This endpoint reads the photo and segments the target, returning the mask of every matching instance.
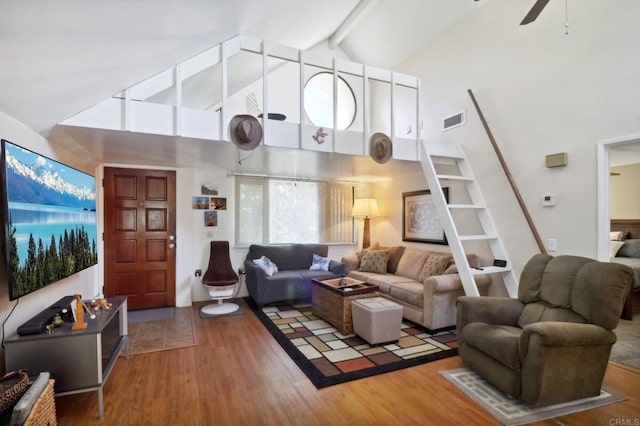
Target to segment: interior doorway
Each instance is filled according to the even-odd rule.
[[[610,177],[611,160],[618,155],[622,155],[628,158],[632,156],[636,156],[640,164],[640,134],[634,134],[600,142],[597,147],[597,258],[601,261],[609,261],[610,257],[609,237],[611,216],[610,209]]]
[[[170,306],[175,306],[176,230],[176,171],[118,168],[104,168],[104,292],[106,297],[121,295],[128,296],[128,309],[132,310]]]

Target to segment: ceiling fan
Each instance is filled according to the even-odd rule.
[[[548,4],[549,0],[537,0],[533,6],[520,24],[521,25],[526,25],[536,20],[538,16],[547,4]]]
[[[538,16],[550,0],[537,0],[533,6],[520,24],[521,25],[526,25],[536,20]],[[474,0],[477,1],[479,0]]]

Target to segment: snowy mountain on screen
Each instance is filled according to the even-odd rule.
[[[14,202],[60,206],[95,210],[95,189],[82,185],[77,185],[64,179],[64,167],[38,156],[34,164],[25,164],[14,157],[7,149],[6,154],[6,170],[9,201]]]

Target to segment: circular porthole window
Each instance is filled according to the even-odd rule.
[[[333,74],[328,72],[320,72],[308,79],[304,89],[304,108],[307,115],[310,120],[315,126],[333,128]],[[350,86],[342,77],[338,77],[337,84],[337,100],[338,104],[337,113],[337,124],[336,129],[342,130],[348,128],[354,122],[356,111],[356,103],[355,96]]]

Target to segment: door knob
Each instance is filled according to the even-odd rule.
[[[171,243],[168,247],[171,249],[175,248],[175,244]]]

